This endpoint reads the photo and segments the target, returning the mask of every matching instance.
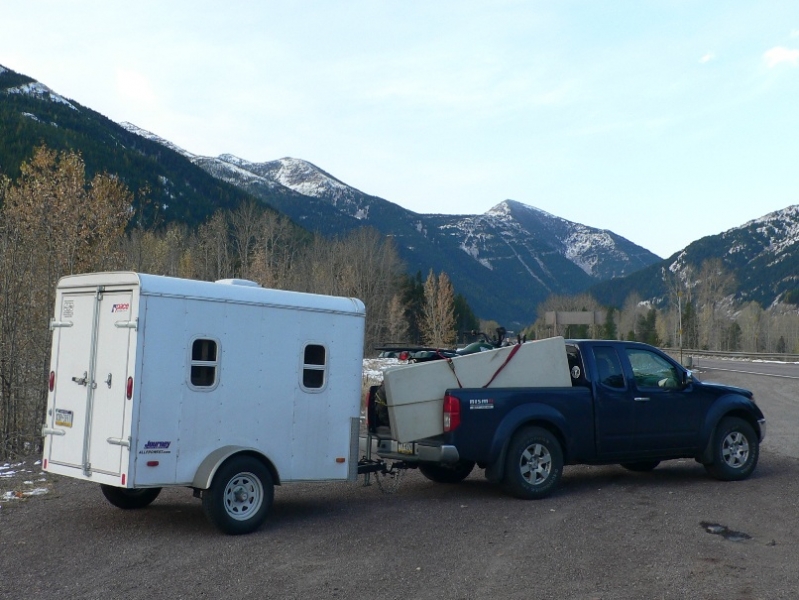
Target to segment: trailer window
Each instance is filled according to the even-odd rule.
[[[316,390],[324,387],[326,378],[326,371],[327,363],[326,358],[327,354],[325,346],[317,344],[307,344],[304,349],[302,375],[302,384],[303,388],[311,390]]]
[[[195,339],[192,344],[190,372],[190,381],[192,386],[200,388],[206,388],[216,386],[218,363],[218,344],[216,340],[210,339]]]

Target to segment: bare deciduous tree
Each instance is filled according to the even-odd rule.
[[[443,271],[437,278],[431,269],[425,282],[424,289],[425,300],[422,323],[425,342],[429,345],[435,347],[451,347],[455,343],[457,333],[455,327],[454,304],[454,291],[448,276]]]

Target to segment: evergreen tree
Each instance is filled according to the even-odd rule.
[[[614,314],[616,310],[612,307],[607,307],[606,318],[605,324],[601,328],[601,334],[599,338],[609,340],[616,340],[618,336],[618,329],[616,324]]]

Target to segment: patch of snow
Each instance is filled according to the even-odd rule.
[[[48,87],[38,82],[31,82],[16,87],[7,89],[5,93],[12,94],[21,94],[39,97],[42,99],[48,99],[53,102],[63,104],[74,110],[79,110],[65,98],[55,93]]]
[[[195,155],[166,140],[155,134],[139,127],[129,122],[120,122],[119,125],[126,130],[139,136],[162,145],[190,159],[195,158]]]
[[[25,112],[24,112],[21,114],[25,117],[29,118],[38,122],[41,122],[39,118],[35,115],[31,113]]]

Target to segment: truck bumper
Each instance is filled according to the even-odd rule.
[[[457,448],[451,445],[428,445],[421,443],[399,443],[394,440],[384,439],[378,440],[377,453],[382,459],[403,460],[410,463],[417,462],[448,463],[456,463],[459,459],[459,454]]]

